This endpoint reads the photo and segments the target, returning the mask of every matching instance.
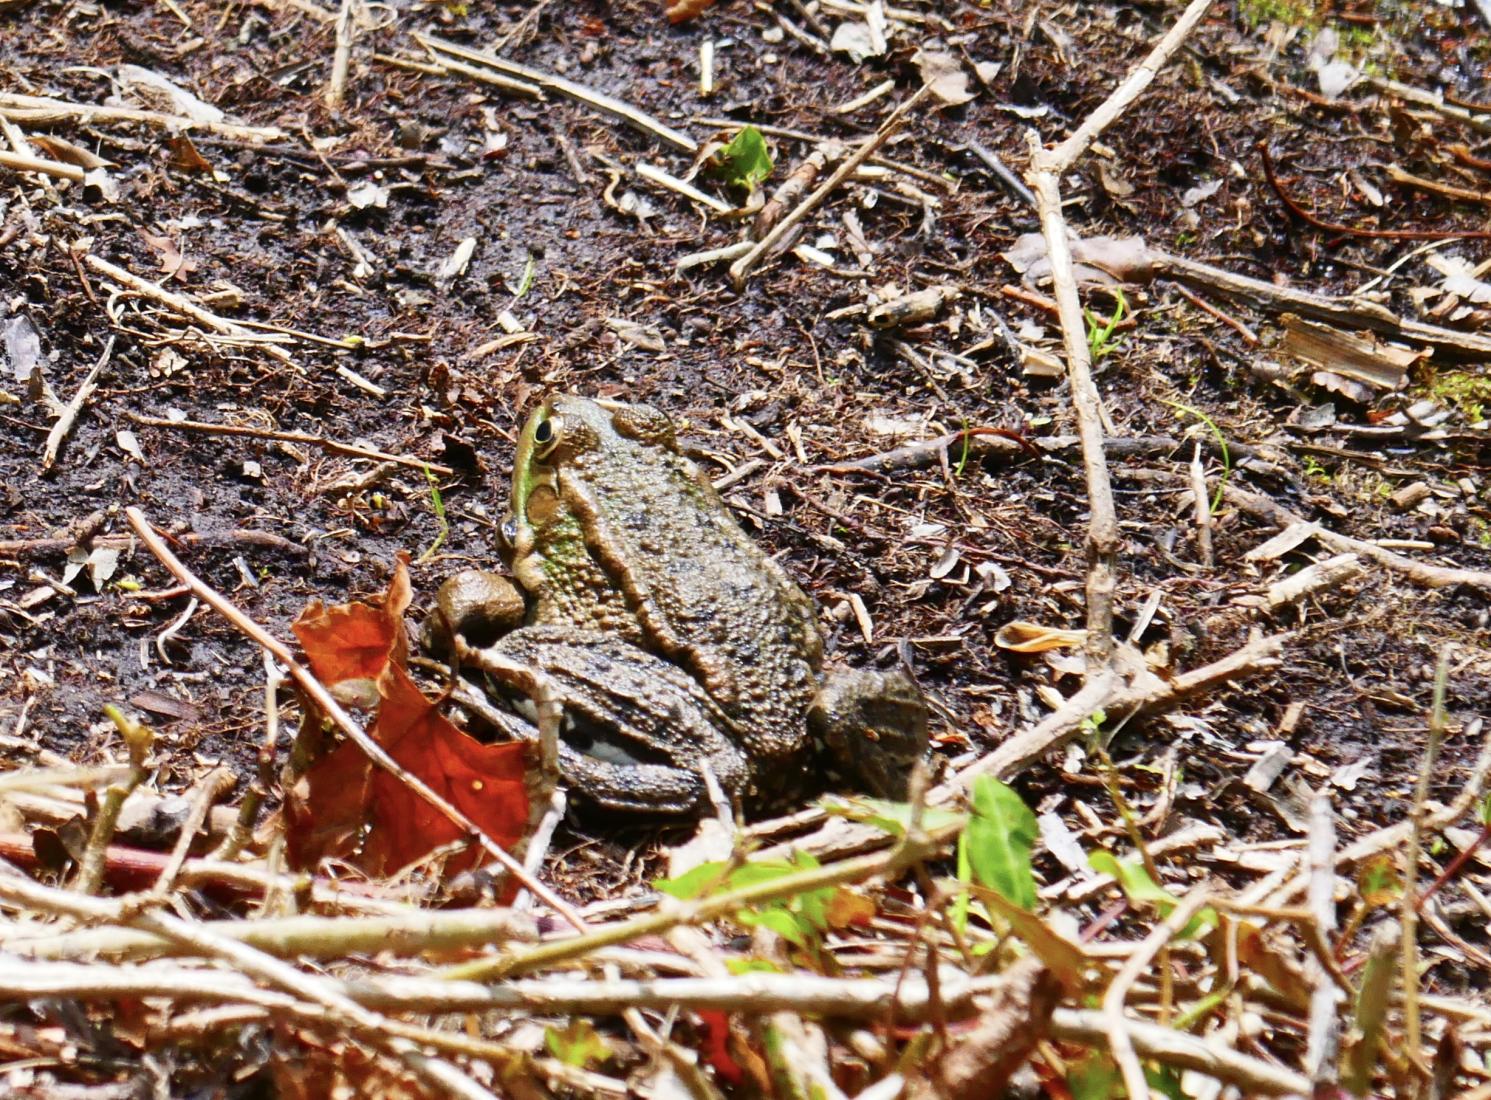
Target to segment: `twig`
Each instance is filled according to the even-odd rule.
[[[355,38],[356,14],[359,0],[342,0],[335,27],[335,45],[330,79],[325,94],[326,107],[334,112],[340,110],[344,101],[349,72],[352,46]]]
[[[699,145],[692,137],[662,123],[634,106],[562,77],[497,57],[493,54],[474,50],[416,31],[412,36],[419,44],[436,53],[457,57],[525,80],[544,89],[559,93],[627,123],[635,128],[680,150],[691,154],[697,151]]]
[[[1189,470],[1191,491],[1193,496],[1193,511],[1197,532],[1198,557],[1204,567],[1211,568],[1214,563],[1210,498],[1207,486],[1201,446],[1198,441],[1194,446]]]
[[[46,97],[0,92],[0,114],[14,121],[51,124],[59,122],[74,122],[84,125],[112,122],[133,122],[172,132],[202,130],[230,138],[255,143],[285,140],[286,132],[276,127],[243,126],[229,123],[200,121],[187,116],[133,108],[80,104]]]
[[[111,357],[116,337],[111,334],[102,353],[67,406],[63,410],[49,432],[45,444],[41,467],[43,473],[47,472],[55,462],[60,447],[72,429],[81,410],[96,388],[99,375]]]
[[[1155,273],[1218,291],[1274,313],[1289,312],[1343,326],[1363,328],[1430,345],[1460,356],[1481,359],[1491,357],[1491,337],[1448,329],[1397,316],[1381,304],[1364,297],[1333,298],[1252,278],[1151,248],[1147,256]]]
[[[1085,648],[1088,676],[1094,676],[1111,662],[1114,653],[1113,600],[1117,585],[1119,529],[1103,443],[1103,412],[1101,398],[1091,377],[1091,359],[1062,206],[1060,178],[1097,137],[1139,96],[1210,6],[1211,0],[1194,0],[1135,70],[1056,149],[1046,150],[1033,132],[1029,136],[1032,162],[1027,177],[1035,196],[1046,245],[1065,348],[1072,404],[1081,440],[1089,511],[1087,535],[1087,632]]]
[[[103,885],[107,852],[115,830],[120,812],[129,795],[149,776],[148,761],[154,736],[149,728],[125,715],[111,704],[104,709],[125,740],[129,759],[129,772],[123,781],[109,786],[100,801],[87,842],[79,862],[74,888],[84,894],[97,894]]]
[[[1242,1054],[1230,1048],[1160,1025],[1130,1020],[1126,1022],[1127,1035],[1137,1053],[1177,1068],[1192,1070],[1238,1086],[1245,1096],[1309,1096],[1312,1089],[1308,1077],[1275,1064]],[[1052,1014],[1050,1025],[1054,1038],[1097,1048],[1106,1044],[1106,1018],[1102,1012],[1058,1007]]]
[[[1408,838],[1403,855],[1402,876],[1403,885],[1399,918],[1402,929],[1401,977],[1406,1056],[1414,1066],[1423,1066],[1417,938],[1418,908],[1418,862],[1428,814],[1427,805],[1429,789],[1445,734],[1445,703],[1449,665],[1449,645],[1440,649],[1436,669],[1423,763],[1416,781]]]
[[[174,889],[177,877],[190,851],[191,846],[214,804],[236,786],[236,777],[231,770],[223,767],[215,767],[198,783],[189,811],[181,826],[180,834],[167,862],[153,889],[155,896],[162,897]]]
[[[137,507],[126,508],[126,516],[133,531],[170,572],[236,628],[276,658],[300,687],[349,739],[355,742],[372,762],[400,780],[439,813],[473,837],[510,875],[580,930],[587,928],[581,917],[553,891],[527,873],[520,862],[483,832],[480,827],[427,785],[422,779],[407,772],[376,742],[361,727],[320,682],[296,660],[286,646],[245,615],[219,593],[201,581],[172,554]]]
[[[1491,240],[1491,230],[1433,230],[1411,229],[1380,229],[1352,226],[1323,220],[1303,208],[1284,188],[1276,173],[1273,161],[1266,142],[1260,142],[1258,147],[1265,178],[1289,214],[1312,228],[1331,233],[1360,238],[1400,240]]]
[[[128,419],[143,426],[173,430],[195,431],[207,434],[273,440],[316,447],[332,453],[390,463],[410,469],[429,472],[444,477],[453,476],[455,471],[447,466],[411,456],[393,454],[355,445],[340,442],[305,432],[263,429],[246,426],[193,421],[176,421],[130,413]]]
[[[773,125],[768,123],[712,116],[692,116],[690,121],[703,125],[717,127],[732,131],[739,129],[744,125],[751,125],[764,135],[811,144],[816,147],[829,143],[843,144],[845,139],[831,138],[792,128]],[[936,173],[896,160],[874,155],[868,159],[867,164],[888,169],[896,173],[914,178],[945,191],[954,192],[958,190],[958,183]]]
[[[1309,880],[1307,907],[1314,938],[1325,945],[1328,960],[1330,939],[1336,927],[1334,862],[1336,839],[1330,796],[1317,793],[1310,801],[1308,846]],[[1314,954],[1306,963],[1306,975],[1311,984],[1311,990],[1305,1067],[1315,1085],[1317,1095],[1335,1084],[1340,1025],[1337,1009],[1342,994],[1320,956]]]
[[[892,874],[925,858],[959,832],[963,823],[958,821],[927,834],[908,833],[893,850],[849,859],[688,902],[666,902],[654,913],[595,929],[574,937],[548,942],[528,951],[504,958],[481,960],[447,969],[441,976],[447,980],[481,981],[497,976],[526,972],[582,956],[600,947],[624,943],[660,933],[680,924],[700,924],[753,905],[818,889],[861,881],[878,875]]]
[[[781,218],[771,230],[755,244],[752,250],[733,263],[729,270],[731,281],[737,290],[743,289],[747,277],[762,259],[803,219],[814,210],[878,149],[889,139],[912,108],[921,102],[930,92],[930,85],[925,85],[889,114],[877,130],[836,167],[834,172],[796,207]]]
[[[1374,75],[1368,75],[1363,78],[1363,83],[1383,93],[1427,108],[1446,118],[1451,119],[1483,134],[1491,134],[1491,118],[1448,103],[1440,95],[1393,80]]]
[[[531,920],[504,909],[425,910],[408,909],[398,914],[359,917],[302,915],[250,921],[238,918],[204,922],[202,927],[280,958],[333,958],[365,952],[387,952],[398,954],[444,953],[468,948],[538,940],[538,930]],[[53,961],[103,959],[136,961],[181,954],[172,940],[157,933],[114,926],[104,926],[59,934],[54,930],[21,929],[16,932],[0,934],[0,945],[7,951],[32,959]]]
[[[1113,1056],[1120,1068],[1129,1097],[1146,1097],[1149,1092],[1143,1069],[1135,1053],[1130,1030],[1133,1022],[1124,1014],[1124,1004],[1135,982],[1150,969],[1154,956],[1182,930],[1208,901],[1208,891],[1203,887],[1198,887],[1182,898],[1160,925],[1150,932],[1110,982],[1104,993],[1101,1009],[1105,1033]]]
[[[84,170],[79,166],[53,160],[0,151],[0,167],[5,167],[20,172],[33,172],[74,182],[83,182],[85,175]]]
[[[89,920],[128,923],[199,951],[228,961],[247,974],[320,1007],[375,1046],[392,1054],[439,1094],[449,1094],[469,1100],[495,1100],[494,1096],[448,1062],[426,1055],[414,1042],[395,1034],[390,1022],[354,1001],[334,983],[304,973],[282,961],[197,924],[166,913],[141,913],[130,917],[123,903],[83,897],[39,885],[7,866],[0,875],[0,896],[38,908]]]

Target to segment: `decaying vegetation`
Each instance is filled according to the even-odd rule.
[[[0,0],[0,808],[0,1074],[5,1095],[914,1096],[1491,1096],[1488,551],[1490,106],[1472,94],[1491,63],[1491,14],[1483,4],[857,2],[516,4]],[[819,599],[840,656],[914,671],[940,713],[935,757],[904,805],[839,795],[776,820],[689,825],[565,818],[541,750],[472,743],[422,691],[405,630],[444,574],[494,558],[514,430],[533,397],[553,388],[648,400],[677,417],[737,512]]]

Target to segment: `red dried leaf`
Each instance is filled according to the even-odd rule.
[[[411,600],[406,562],[401,556],[383,606],[354,603],[325,609],[315,604],[293,625],[315,674],[331,689],[354,681],[374,689],[378,713],[368,732],[407,772],[420,778],[503,847],[514,848],[529,832],[532,802],[528,777],[537,773],[527,744],[482,744],[452,725],[414,683],[405,666],[408,645],[401,616]],[[385,875],[467,835],[399,778],[372,764],[355,744],[346,741],[314,762],[286,798],[290,856],[302,868],[330,855],[346,857],[371,875]],[[475,844],[443,864],[446,875],[471,867],[482,855]]]
[[[739,1085],[744,1079],[744,1070],[732,1055],[730,1048],[730,1029],[728,1014],[721,1010],[708,1009],[697,1012],[703,1033],[703,1041],[701,1051],[705,1064],[714,1068],[720,1080],[728,1085]]]

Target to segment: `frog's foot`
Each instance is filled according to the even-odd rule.
[[[451,656],[455,648],[454,640],[458,637],[465,643],[478,649],[489,645],[502,635],[517,629],[521,624],[525,611],[524,597],[509,578],[497,573],[469,568],[447,578],[437,592],[436,603],[424,622],[421,637],[422,649],[441,658]]]
[[[847,781],[859,789],[885,798],[904,798],[913,765],[924,756],[928,742],[928,706],[918,687],[905,673],[849,669],[831,670],[807,712],[809,731]]]

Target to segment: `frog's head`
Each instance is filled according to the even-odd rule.
[[[638,448],[677,451],[673,424],[664,413],[650,406],[566,395],[552,395],[530,414],[517,443],[509,513],[502,524],[502,550],[510,565],[530,553],[537,537],[574,519],[564,496],[565,488],[560,474],[568,471],[584,483],[604,478],[608,458],[634,457]]]

